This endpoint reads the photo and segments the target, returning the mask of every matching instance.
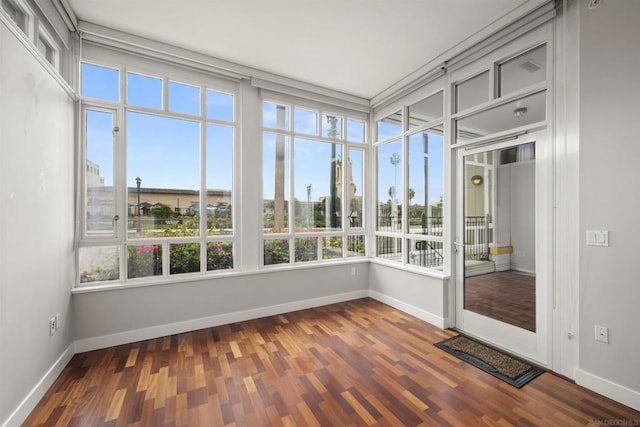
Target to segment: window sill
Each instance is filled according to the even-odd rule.
[[[442,280],[446,280],[450,279],[450,275],[446,273],[419,267],[399,263],[378,258],[370,258],[369,261],[373,264],[389,267],[411,273],[434,278]]]

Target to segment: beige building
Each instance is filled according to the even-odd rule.
[[[168,207],[173,211],[179,214],[188,215],[193,215],[199,213],[199,191],[193,190],[148,188],[140,187],[140,206],[142,215],[148,215],[150,210],[159,205],[163,205]],[[207,208],[214,208],[220,205],[231,205],[231,190],[213,189],[207,191]],[[129,215],[136,215],[135,208],[137,205],[137,187],[130,187],[128,190],[128,209]]]

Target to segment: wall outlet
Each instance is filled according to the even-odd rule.
[[[355,267],[352,267],[351,270],[351,274],[352,276],[356,276],[357,271]]]
[[[595,325],[595,337],[596,341],[598,341],[609,344],[609,331],[607,327],[598,325]]]
[[[54,335],[54,334],[56,330],[56,319],[54,315],[49,321],[49,332],[50,336]]]
[[[60,321],[61,316],[60,313],[57,313],[55,316],[55,330],[58,331],[61,325],[61,319]]]

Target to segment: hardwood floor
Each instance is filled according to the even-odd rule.
[[[464,297],[465,309],[534,332],[536,328],[535,285],[535,277],[512,271],[505,271],[486,274],[465,278],[465,292]]]
[[[129,426],[426,426],[538,425],[561,426],[605,425],[606,420],[640,420],[640,413],[548,373],[517,389],[435,347],[433,343],[454,335],[452,331],[439,329],[411,316],[371,299],[353,301],[119,346],[76,355],[27,419],[24,425]]]

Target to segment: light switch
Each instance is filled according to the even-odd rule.
[[[609,246],[609,232],[606,230],[586,230],[586,244],[590,246],[605,246],[605,247]]]

